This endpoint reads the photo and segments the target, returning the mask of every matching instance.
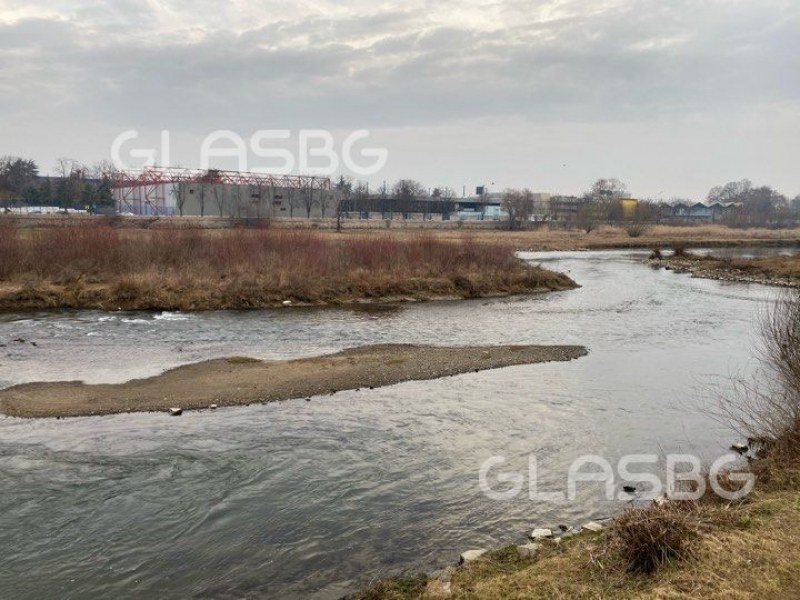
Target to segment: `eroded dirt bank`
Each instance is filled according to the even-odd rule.
[[[19,417],[66,417],[163,410],[176,406],[186,410],[207,408],[211,405],[228,406],[301,398],[344,390],[383,386],[410,380],[428,380],[472,371],[543,362],[572,360],[587,355],[587,350],[580,346],[503,346],[447,347],[383,344],[350,349],[332,355],[284,361],[261,361],[237,357],[212,360],[176,368],[156,376],[120,384],[89,385],[79,382],[33,383],[16,386],[0,391],[0,413]]]

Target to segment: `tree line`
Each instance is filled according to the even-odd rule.
[[[54,168],[55,176],[40,176],[38,166],[34,160],[10,156],[0,157],[0,207],[6,209],[18,206],[54,206],[63,209],[87,209],[91,211],[98,211],[113,209],[114,205],[108,163],[103,162],[88,166],[70,158],[59,158]]]
[[[628,228],[632,236],[641,235],[644,224],[679,221],[683,217],[686,221],[691,220],[685,213],[676,210],[676,205],[688,210],[698,203],[693,200],[675,198],[668,202],[652,199],[633,200],[626,184],[615,178],[598,179],[582,196],[555,197],[550,201],[550,218],[555,214],[569,226],[577,227],[589,233],[603,223],[622,224]],[[720,204],[725,211],[715,211],[715,221],[733,227],[792,227],[800,223],[800,195],[790,199],[767,185],[756,186],[749,180],[745,179],[713,187],[705,198],[705,206],[718,208]],[[535,213],[534,194],[529,190],[508,189],[504,194],[502,205],[510,229],[521,228]]]

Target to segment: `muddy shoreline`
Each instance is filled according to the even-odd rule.
[[[153,377],[116,384],[87,385],[81,382],[46,382],[23,384],[0,391],[0,412],[8,416],[28,418],[89,416],[132,412],[165,411],[175,407],[185,410],[207,409],[214,405],[221,407],[330,395],[343,390],[380,387],[410,380],[428,380],[470,372],[533,363],[574,360],[588,354],[583,346],[505,346],[441,347],[404,344],[380,344],[345,350],[331,355],[283,361],[263,361],[239,357],[217,359],[179,367]]]
[[[422,290],[411,293],[370,296],[352,294],[316,300],[298,300],[272,294],[261,296],[256,292],[249,296],[245,294],[232,294],[229,298],[211,285],[177,294],[170,294],[168,286],[162,294],[150,292],[121,298],[108,286],[85,287],[78,289],[45,284],[34,287],[23,287],[0,284],[0,313],[18,313],[57,310],[152,311],[201,312],[227,310],[266,310],[284,308],[340,308],[382,305],[396,305],[425,302],[457,301],[467,299],[486,299],[536,295],[574,289],[581,287],[565,275],[553,272],[552,276],[541,282],[512,284],[503,289],[484,291],[471,290],[460,294]]]

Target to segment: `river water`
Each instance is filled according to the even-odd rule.
[[[530,528],[604,517],[625,505],[605,499],[601,485],[585,484],[572,502],[531,501],[525,493],[507,501],[490,500],[478,488],[478,469],[489,456],[505,456],[503,470],[525,474],[530,454],[537,458],[540,490],[564,490],[569,463],[583,454],[598,454],[612,461],[627,453],[691,452],[710,460],[724,451],[735,437],[707,413],[708,399],[728,389],[727,378],[755,371],[756,317],[773,293],[768,288],[695,279],[645,266],[640,252],[528,253],[526,258],[569,273],[583,288],[531,298],[417,304],[391,310],[283,310],[209,314],[68,312],[0,316],[0,387],[36,380],[126,381],[181,364],[226,355],[283,358],[319,354],[370,342],[406,342],[451,345],[527,343],[586,345],[591,354],[574,362],[522,366],[299,401],[189,413],[178,419],[155,413],[61,420],[0,419],[0,598],[184,598],[297,597],[336,598],[382,576],[430,570],[453,562],[464,549],[522,541]]]

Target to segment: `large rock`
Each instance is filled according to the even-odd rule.
[[[535,557],[537,553],[540,548],[540,545],[535,543],[530,543],[526,544],[517,546],[518,551],[520,559],[530,559]]]
[[[466,564],[477,560],[489,551],[486,549],[473,549],[463,552],[460,556],[459,564]]]
[[[602,524],[595,521],[590,521],[582,526],[582,530],[594,532],[598,532],[603,530],[604,526]]]
[[[538,528],[533,530],[529,537],[535,540],[539,540],[551,538],[553,537],[553,533],[551,529],[542,528]]]

